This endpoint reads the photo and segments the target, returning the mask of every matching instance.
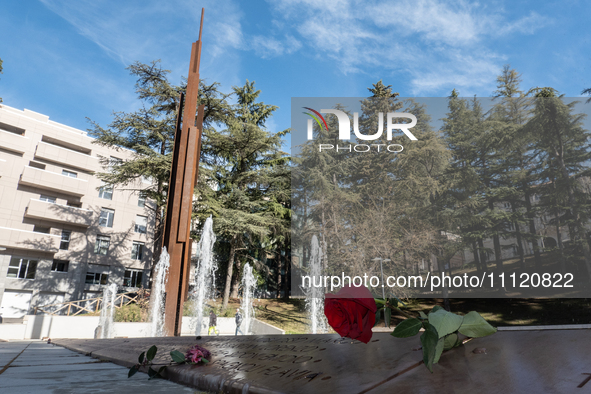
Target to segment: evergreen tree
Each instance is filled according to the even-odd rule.
[[[499,147],[504,153],[504,170],[501,175],[503,184],[507,189],[506,202],[510,204],[511,214],[510,220],[515,229],[513,233],[516,238],[521,267],[524,268],[524,253],[523,242],[530,242],[533,247],[535,265],[540,268],[541,264],[540,250],[538,243],[538,236],[534,218],[539,215],[536,207],[532,205],[533,190],[538,184],[540,168],[537,155],[533,147],[537,137],[529,129],[524,127],[530,116],[531,99],[527,97],[520,88],[521,75],[515,70],[506,65],[501,74],[497,78],[497,90],[494,97],[500,100],[493,109],[491,120],[497,123],[497,127],[504,136],[501,140]],[[520,230],[522,225],[528,227],[528,232],[524,233]]]
[[[582,252],[587,273],[591,278],[591,255],[586,232],[585,225],[589,219],[587,198],[582,191],[582,178],[589,175],[587,164],[591,158],[591,153],[588,148],[589,140],[591,133],[583,128],[582,121],[584,115],[573,113],[575,103],[566,104],[553,88],[536,88],[534,115],[527,125],[529,129],[536,132],[539,137],[535,147],[545,165],[542,176],[553,185],[553,189],[545,188],[545,194],[550,195],[549,199],[555,207],[556,219],[560,221],[562,208],[565,212],[563,224],[568,224],[573,246]],[[560,228],[561,224],[557,224],[557,232]]]
[[[124,161],[113,161],[106,157],[101,159],[101,163],[107,171],[96,174],[108,187],[126,188],[142,194],[154,202],[155,210],[154,259],[158,259],[162,242],[163,220],[163,210],[166,206],[166,193],[169,181],[176,120],[180,93],[185,91],[185,84],[178,86],[172,85],[168,80],[169,70],[162,69],[159,61],[154,61],[149,64],[137,62],[127,68],[137,79],[136,92],[143,105],[141,109],[132,113],[114,112],[114,121],[105,128],[89,120],[93,127],[88,131],[95,139],[92,143],[113,148],[125,148],[134,152],[132,158]],[[204,128],[211,128],[213,123],[222,120],[228,113],[228,106],[223,95],[217,89],[218,83],[207,85],[201,81],[199,92],[199,104],[205,104]],[[146,183],[137,182],[143,177],[153,181],[148,187]]]
[[[289,215],[288,208],[282,204],[286,201],[287,173],[281,166],[287,165],[288,159],[286,154],[280,151],[281,139],[289,130],[271,134],[265,127],[265,122],[278,107],[256,101],[261,91],[255,89],[254,82],[248,82],[242,87],[233,87],[238,102],[232,109],[232,116],[226,117],[223,121],[227,129],[220,132],[205,130],[200,176],[197,209],[198,216],[204,218],[212,214],[214,219],[214,232],[229,242],[228,260],[223,297],[223,308],[226,308],[231,290],[233,298],[238,295],[238,284],[243,261],[240,256],[256,244],[261,242],[273,232],[285,234],[286,219]]]
[[[459,225],[459,234],[466,246],[472,250],[477,268],[486,272],[487,268],[486,264],[488,251],[484,249],[484,239],[490,235],[488,231],[489,220],[486,216],[487,200],[483,191],[485,187],[481,176],[482,172],[482,141],[484,132],[483,115],[479,102],[475,99],[471,104],[465,99],[458,98],[458,92],[454,89],[449,96],[448,107],[449,111],[444,121],[443,131],[451,154],[451,161],[446,176],[449,185],[445,200],[448,210],[452,211]]]

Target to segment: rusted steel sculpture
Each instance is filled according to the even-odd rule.
[[[166,289],[164,332],[168,336],[180,336],[181,332],[183,305],[188,289],[188,284],[191,252],[190,229],[194,187],[197,180],[200,153],[204,106],[199,106],[196,117],[199,83],[199,68],[202,43],[201,39],[202,33],[204,11],[202,10],[199,40],[192,44],[191,56],[187,87],[185,96],[181,94],[176,126],[175,141],[169,186],[166,216],[163,240],[163,246],[167,248],[170,258],[170,264]]]

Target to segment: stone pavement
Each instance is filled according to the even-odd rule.
[[[113,393],[195,393],[195,390],[166,380],[156,379],[149,381],[146,374],[139,373],[129,379],[127,377],[128,369],[124,367],[83,355],[58,346],[39,341],[19,341],[17,342],[0,342],[0,393],[20,394],[31,393],[38,394]]]

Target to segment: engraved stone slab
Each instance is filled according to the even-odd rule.
[[[204,346],[212,352],[212,361],[207,365],[185,365],[168,367],[167,377],[173,381],[204,390],[243,393],[327,393],[364,392],[376,387],[420,363],[422,359],[422,353],[413,349],[419,347],[418,338],[396,339],[385,333],[375,333],[369,344],[340,338],[337,334],[305,335],[214,337],[204,337],[200,340],[190,337],[86,340],[56,339],[57,344],[126,366],[137,364],[137,356],[155,343],[159,349],[154,363],[169,364],[171,350],[185,351],[194,344]]]
[[[433,374],[429,373],[422,365],[385,383],[372,392],[463,393],[591,393],[591,329],[574,330],[502,331],[488,337],[475,339],[458,348],[443,354],[438,364],[433,366]]]
[[[501,331],[489,337],[474,339],[463,346],[444,353],[432,374],[421,364],[422,352],[414,350],[419,347],[419,338],[396,339],[385,333],[375,333],[370,343],[366,345],[356,341],[343,340],[336,335],[245,336],[235,337],[206,337],[198,341],[191,337],[148,338],[97,340],[55,340],[57,344],[130,367],[137,362],[137,356],[155,343],[158,347],[157,362],[168,363],[171,349],[184,351],[190,346],[197,343],[209,349],[213,355],[211,363],[206,366],[181,365],[168,368],[168,377],[173,381],[204,390],[229,393],[380,393],[385,392],[456,393],[496,393],[500,392],[541,393],[568,393],[591,389],[591,329],[560,330]]]

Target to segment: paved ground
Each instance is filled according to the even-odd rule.
[[[127,378],[128,368],[95,359],[66,349],[62,347],[39,341],[16,341],[14,342],[0,342],[0,392],[14,394],[35,393],[35,394],[102,393],[198,393],[195,390],[172,382],[160,379],[149,380],[145,373],[138,373],[131,378]]]

